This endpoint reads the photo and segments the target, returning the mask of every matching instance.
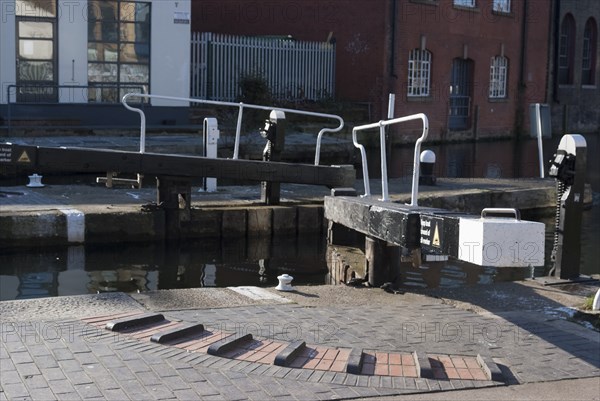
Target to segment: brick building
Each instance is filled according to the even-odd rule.
[[[201,0],[192,3],[192,30],[243,35],[290,35],[299,40],[336,40],[336,96],[339,100],[371,103],[374,111],[373,119],[386,117],[388,93],[396,93],[396,116],[421,112],[426,113],[431,121],[431,138],[449,140],[471,138],[510,136],[513,132],[528,131],[528,103],[544,102],[546,98],[551,3],[547,0],[387,0],[362,1],[358,0],[281,0],[277,1]],[[409,137],[414,137],[411,127],[401,130]]]
[[[549,96],[548,101],[552,103],[552,117],[553,131],[566,133],[585,132],[598,132],[600,128],[600,44],[598,38],[598,33],[600,26],[600,2],[596,0],[555,0],[553,9],[552,40],[553,46],[550,50],[550,61],[551,71],[548,90]]]
[[[405,114],[423,111],[430,117],[432,137],[450,140],[469,138],[509,136],[514,132],[521,132],[528,127],[528,103],[544,102],[547,71],[548,30],[550,3],[544,0],[523,1],[467,0],[413,1],[400,1],[396,21],[396,48],[392,71],[394,92],[399,94],[398,112]]]
[[[336,90],[337,97],[344,100],[362,102],[380,98],[382,94],[382,80],[387,50],[388,20],[389,7],[388,0],[363,1],[349,0],[288,0],[274,1],[262,0],[256,1],[234,0],[199,0],[192,2],[192,31],[222,33],[238,35],[291,35],[294,39],[302,41],[335,41],[337,49]]]
[[[66,127],[70,130],[77,127],[136,126],[139,122],[139,116],[125,109],[120,103],[121,96],[130,92],[149,92],[178,97],[189,97],[190,25],[191,0],[170,1],[84,0],[74,2],[66,0],[0,0],[0,133],[12,125]],[[164,120],[187,122],[187,104],[183,102],[176,103],[155,99],[146,111],[149,125],[161,125]]]

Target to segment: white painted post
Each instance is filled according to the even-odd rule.
[[[208,158],[217,158],[218,144],[218,140],[220,136],[220,132],[218,129],[218,123],[216,118],[205,118],[203,124],[203,134],[204,152],[204,156]],[[204,180],[204,186],[203,190],[206,192],[217,192],[217,179],[205,177]]]
[[[381,166],[382,194],[381,201],[388,201],[389,199],[388,183],[387,164],[387,146],[386,142],[387,136],[386,128],[382,125],[380,128],[380,144]],[[394,119],[395,99],[395,94],[390,93],[388,103],[388,112],[387,116],[388,120]]]
[[[538,147],[539,162],[540,174],[540,178],[545,178],[544,166],[543,157],[543,151],[542,132],[541,113],[540,108],[540,104],[537,102],[535,106],[536,114],[537,133]]]

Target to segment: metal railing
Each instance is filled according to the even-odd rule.
[[[371,196],[370,188],[368,167],[365,147],[357,141],[357,132],[377,128],[379,128],[380,136],[381,170],[382,192],[382,201],[389,201],[387,167],[385,127],[392,125],[415,120],[421,120],[423,124],[423,129],[421,137],[416,141],[413,165],[412,187],[411,194],[411,206],[418,206],[418,187],[420,163],[420,155],[421,143],[427,138],[429,127],[428,119],[425,114],[420,113],[388,120],[384,120],[374,123],[355,127],[352,132],[353,145],[360,150],[362,162],[363,177],[365,192],[364,197]]]
[[[145,153],[146,122],[145,115],[142,109],[130,106],[127,102],[129,98],[136,97],[147,99],[157,99],[215,105],[227,107],[235,107],[239,109],[236,128],[236,132],[234,148],[233,159],[239,159],[239,146],[240,142],[243,113],[244,109],[253,109],[271,111],[280,111],[285,113],[303,115],[337,120],[340,124],[334,128],[322,128],[318,134],[315,155],[315,165],[319,164],[321,142],[323,134],[338,132],[344,127],[344,120],[339,116],[335,115],[283,108],[240,103],[217,101],[202,99],[177,97],[158,95],[130,93],[123,96],[122,101],[123,106],[131,111],[136,112],[140,115],[140,153]]]
[[[334,43],[297,41],[286,37],[251,37],[202,32],[192,32],[191,47],[191,93],[193,98],[211,99],[221,101],[235,101],[241,94],[241,84],[244,76],[259,76],[267,83],[271,97],[276,100],[317,100],[335,96],[335,62],[336,47]]]

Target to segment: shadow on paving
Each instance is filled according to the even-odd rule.
[[[441,298],[443,302],[464,310],[476,312],[481,315],[501,319],[499,323],[491,323],[481,328],[480,339],[488,342],[490,354],[494,357],[499,357],[516,375],[514,383],[532,381],[536,379],[559,379],[594,376],[600,374],[600,333],[588,322],[575,320],[576,306],[581,306],[582,296],[593,295],[599,287],[592,285],[578,285],[544,286],[544,278],[520,282],[510,282],[452,288],[441,288],[418,291],[427,295]],[[506,336],[510,336],[514,346],[513,350],[501,351]],[[451,329],[457,325],[450,323],[447,327],[447,335],[455,334]],[[543,367],[545,374],[541,369],[536,373],[531,371],[531,366]],[[509,373],[507,369],[502,369],[505,376]],[[571,292],[562,290],[567,287]]]

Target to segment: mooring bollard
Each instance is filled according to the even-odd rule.
[[[42,178],[42,176],[34,173],[33,175],[29,176],[28,177],[30,181],[29,182],[26,186],[32,188],[38,188],[45,187],[45,185],[41,182]]]
[[[419,185],[435,185],[436,181],[436,178],[434,174],[434,168],[436,160],[436,156],[434,152],[430,150],[424,150],[420,155],[420,170]]]
[[[287,274],[284,274],[277,277],[279,281],[279,282],[278,286],[274,289],[281,291],[293,291],[293,288],[291,284],[293,277]]]

